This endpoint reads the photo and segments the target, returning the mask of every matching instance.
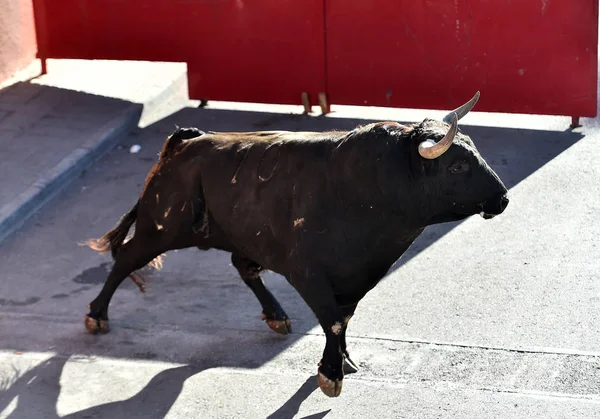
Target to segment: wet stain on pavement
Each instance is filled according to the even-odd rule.
[[[59,299],[68,298],[70,294],[71,295],[75,295],[80,293],[91,289],[91,287],[87,286],[83,286],[85,287],[80,287],[75,289],[71,291],[67,294],[65,293],[61,293],[53,295],[52,296],[51,298],[55,299]]]
[[[69,293],[71,295],[79,294],[80,293],[91,289],[91,287],[87,286],[83,287],[81,287],[74,290]]]
[[[110,263],[104,263],[95,267],[89,268],[85,270],[74,278],[73,277],[73,282],[81,284],[100,284],[104,283],[107,278],[107,275],[109,272]],[[81,289],[75,292],[78,292],[85,290]]]
[[[38,302],[42,298],[36,297],[30,297],[25,300],[19,301],[18,300],[0,299],[0,305],[7,306],[26,306],[34,304]]]
[[[144,352],[138,352],[134,353],[134,357],[137,358],[142,359],[149,360],[157,358],[157,356],[155,353],[148,351]]]
[[[218,287],[222,289],[234,289],[238,288],[242,289],[239,283],[220,283],[222,284],[218,284]]]

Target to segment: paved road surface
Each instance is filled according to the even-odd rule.
[[[341,398],[329,399],[317,389],[315,374],[325,340],[312,313],[284,279],[271,273],[264,279],[292,319],[294,333],[285,337],[273,333],[260,319],[260,306],[230,264],[229,255],[216,251],[187,250],[169,253],[162,271],[154,273],[145,295],[127,280],[116,294],[110,308],[112,332],[104,336],[88,336],[82,326],[88,303],[97,295],[110,267],[110,259],[76,244],[104,233],[133,205],[149,168],[174,125],[195,125],[208,130],[285,129],[317,129],[353,127],[359,122],[339,115],[329,118],[190,108],[138,131],[70,186],[0,246],[0,417],[27,418],[77,417],[96,418],[289,418],[366,418],[505,417],[600,418],[600,314],[599,225],[600,166],[594,162],[599,136],[593,129],[585,134],[554,127],[548,130],[469,126],[469,116],[461,125],[510,188],[511,204],[503,215],[487,222],[477,216],[464,222],[429,228],[392,270],[389,276],[363,300],[349,327],[350,351],[362,370],[346,378]],[[139,154],[128,153],[131,143],[143,146]]]

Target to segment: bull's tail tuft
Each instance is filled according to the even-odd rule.
[[[196,128],[192,127],[188,128],[181,128],[176,125],[176,130],[168,137],[163,146],[163,148],[160,154],[160,159],[168,158],[176,151],[183,141],[194,138],[199,137],[206,133]]]
[[[99,252],[104,253],[110,250],[114,260],[120,248],[125,240],[130,229],[137,217],[138,202],[132,209],[122,217],[116,227],[109,231],[102,237],[99,239],[91,239],[81,244],[89,247],[94,250]]]

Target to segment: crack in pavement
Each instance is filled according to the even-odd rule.
[[[483,345],[410,338],[398,338],[383,336],[373,336],[355,335],[348,333],[346,338],[362,341],[374,341],[393,342],[409,344],[484,350],[499,351],[528,354],[566,355],[600,357],[600,351],[589,351],[572,348],[528,347],[514,347]],[[271,334],[268,330],[237,327],[197,325],[197,329],[188,327],[184,324],[163,322],[159,323],[142,322],[136,321],[135,325],[118,319],[111,321],[112,326],[126,329],[146,332],[150,329],[168,331],[176,329],[181,332],[195,333],[202,332],[210,333],[218,331],[234,331],[265,334]],[[66,325],[73,325],[71,317],[26,313],[4,312],[0,311],[0,315],[4,320],[19,319],[35,320],[41,322],[62,323]],[[289,335],[323,337],[324,333],[312,332],[293,332]]]

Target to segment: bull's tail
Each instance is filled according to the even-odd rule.
[[[176,125],[176,130],[168,137],[164,144],[160,154],[159,160],[164,160],[172,156],[182,143],[187,140],[199,137],[206,134],[205,132],[193,127],[187,128],[181,128]]]
[[[103,253],[110,251],[113,259],[116,259],[119,251],[127,238],[130,229],[136,220],[137,216],[139,200],[129,212],[122,216],[115,228],[109,231],[102,237],[98,239],[90,239],[80,245],[87,246],[96,251]],[[160,167],[162,163],[170,158],[176,153],[183,141],[195,138],[204,135],[204,132],[196,128],[181,128],[177,127],[173,134],[166,140],[160,153],[159,162],[155,164],[147,176],[142,194],[143,195],[149,182]],[[148,265],[157,270],[162,268],[164,254],[156,257]],[[141,277],[144,283],[145,279],[140,275],[133,272],[130,277],[140,288],[143,292],[143,284],[138,281],[137,277]]]
[[[122,216],[115,228],[107,232],[104,236],[99,239],[92,239],[88,240],[82,244],[87,246],[96,251],[103,253],[110,251],[113,259],[116,259],[118,253],[125,241],[131,227],[136,220],[139,200],[129,212]],[[132,272],[129,276],[134,283],[138,286],[141,292],[145,292],[145,284],[148,278],[136,272]],[[148,264],[150,266],[155,269],[160,270],[163,264],[163,255],[159,255]]]
[[[110,251],[114,260],[118,252],[127,237],[129,231],[137,217],[138,202],[136,202],[135,206],[119,220],[119,222],[116,227],[109,231],[102,237],[99,239],[93,239],[87,240],[84,244],[96,251],[103,253]]]

